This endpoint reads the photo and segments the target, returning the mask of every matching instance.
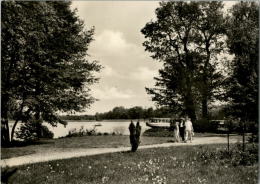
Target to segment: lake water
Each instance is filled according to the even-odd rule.
[[[128,129],[130,122],[130,120],[120,120],[114,121],[110,120],[112,121],[86,121],[88,122],[80,121],[68,121],[68,123],[65,128],[65,126],[58,123],[57,127],[53,127],[49,124],[45,123],[42,123],[47,126],[54,134],[54,138],[57,138],[68,135],[69,131],[74,129],[79,130],[82,126],[84,130],[91,130],[95,127],[96,132],[105,133],[112,133],[114,132],[120,134],[118,133],[125,135],[129,135],[129,129]],[[139,121],[142,128],[142,133],[146,130],[150,128],[151,127],[146,126],[145,122],[143,121]],[[10,131],[14,122],[10,121]],[[18,127],[19,129],[20,124],[18,124],[16,128],[16,131]],[[101,124],[101,126],[94,126],[97,124]],[[136,125],[136,121],[132,121],[135,123]]]

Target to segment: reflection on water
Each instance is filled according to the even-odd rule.
[[[65,126],[60,124],[56,127],[52,127],[50,124],[44,123],[43,124],[47,126],[54,134],[54,138],[65,136],[68,134],[69,130],[75,129],[78,130],[83,126],[84,130],[91,130],[95,127],[96,132],[105,133],[105,132],[109,133],[113,133],[114,132],[118,134],[129,135],[129,132],[128,127],[130,123],[130,120],[123,120],[121,121],[105,121],[95,122],[97,121],[90,122],[92,121],[88,122],[78,121],[80,122],[74,121],[68,121],[68,124]],[[142,126],[142,133],[146,130],[150,128],[148,127],[147,127],[144,121],[140,121],[140,125]],[[14,122],[10,122],[10,126],[12,127],[13,123]],[[94,126],[98,124],[101,124],[101,126]],[[16,128],[16,131],[18,127],[19,129],[19,123]],[[136,124],[136,121],[133,122]]]

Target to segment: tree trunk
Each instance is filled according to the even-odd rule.
[[[8,119],[6,119],[2,117],[1,124],[2,124],[1,129],[1,145],[4,147],[10,146],[10,139],[9,130]]]
[[[243,120],[243,124],[242,127],[243,125],[242,130],[243,144],[243,153],[245,150],[245,123]]]
[[[185,107],[185,113],[190,117],[192,122],[196,121],[196,117],[195,108],[194,101],[193,101],[191,93],[188,93],[185,99],[184,105]]]
[[[11,142],[13,142],[14,134],[15,129],[17,124],[19,120],[20,119],[17,119],[14,124],[12,128],[11,135]]]
[[[227,138],[228,144],[227,142],[228,146],[228,154],[229,152],[229,135],[230,133],[228,129]]]
[[[42,131],[40,117],[41,117],[40,113],[40,109],[39,102],[40,104],[39,100],[36,106],[35,118],[35,122],[37,137],[38,139],[42,137]],[[40,83],[38,80],[35,87],[35,99],[39,98],[37,97],[40,96],[41,92],[40,87]]]
[[[2,146],[9,146],[10,144],[9,125],[8,120],[8,110],[9,112],[8,103],[8,97],[9,99],[8,95],[4,94],[2,94],[2,99],[1,116],[1,137],[2,141],[1,139]]]
[[[37,107],[37,111],[35,115],[35,121],[36,125],[35,123],[37,136],[38,139],[42,137],[42,132],[40,118],[40,111],[39,113],[38,109]]]
[[[23,107],[24,109],[25,98],[26,98],[24,94],[23,95],[22,103],[20,109],[18,113],[19,115],[15,121],[15,122],[12,128],[11,135],[11,143],[13,141],[15,129],[17,125],[17,124],[19,121],[22,115]]]
[[[204,119],[208,119],[208,102],[207,97],[205,94],[202,98],[202,118]]]

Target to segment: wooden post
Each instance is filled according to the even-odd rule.
[[[242,127],[243,126],[242,130],[243,132],[242,131],[243,139],[243,153],[245,150],[245,122],[243,120],[242,124],[243,123]]]
[[[228,154],[230,149],[229,146],[229,129],[228,131],[227,137],[228,141]]]

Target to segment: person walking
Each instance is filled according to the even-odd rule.
[[[175,142],[180,142],[180,138],[179,133],[180,135],[179,128],[179,123],[177,120],[175,123],[175,127],[174,132]]]
[[[139,121],[138,121],[136,125],[136,140],[138,145],[139,145],[141,141],[140,142],[141,128]]]
[[[193,137],[192,139],[193,133],[193,126],[191,121],[189,117],[187,116],[186,115],[185,122],[185,141],[186,143],[189,139],[192,144]]]
[[[184,119],[182,118],[180,119],[179,130],[180,136],[182,141],[185,141],[185,135],[184,137],[185,132],[184,134],[185,129],[184,124]]]

